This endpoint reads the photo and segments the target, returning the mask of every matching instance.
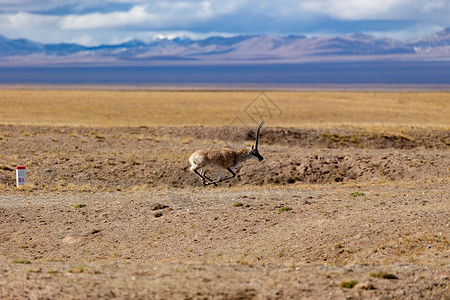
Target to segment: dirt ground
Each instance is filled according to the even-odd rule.
[[[254,129],[231,127],[122,127],[118,128],[22,126],[0,125],[0,298],[5,299],[381,299],[450,299],[450,134],[448,130],[408,128],[374,131],[347,127],[330,129],[297,129],[266,126],[262,130],[259,152],[265,157],[264,162],[248,161],[236,168],[237,177],[217,187],[202,187],[200,179],[188,171],[188,157],[195,150],[206,147],[224,147],[239,148],[254,143]],[[14,187],[16,165],[26,165],[28,184],[19,189]]]

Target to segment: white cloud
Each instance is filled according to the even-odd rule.
[[[149,19],[153,19],[151,15],[146,13],[142,6],[136,6],[128,12],[116,12],[104,14],[100,13],[93,13],[82,15],[71,15],[62,17],[59,23],[60,28],[64,30],[83,29],[115,28],[129,25],[133,25],[142,23]]]
[[[373,0],[349,0],[345,1],[327,0],[318,0],[314,1],[304,1],[301,5],[301,7],[304,11],[308,11],[313,13],[325,15],[334,18],[349,20],[354,20],[370,18],[370,19],[377,18],[391,10],[393,5],[392,0],[385,1]]]
[[[426,24],[421,24],[413,26],[403,29],[396,30],[380,31],[367,31],[364,33],[371,35],[381,38],[385,37],[394,39],[399,40],[406,40],[415,38],[426,35],[432,33],[436,33],[446,28],[445,27]]]
[[[71,43],[75,43],[81,45],[88,46],[93,45],[91,46],[96,46],[98,42],[91,36],[89,35],[81,35],[79,36],[75,36],[71,38],[71,39],[66,42]]]
[[[0,22],[4,28],[15,29],[22,29],[20,28],[26,29],[40,27],[50,27],[55,26],[57,21],[58,21],[58,17],[50,16],[44,16],[32,14],[24,12],[20,12],[15,14],[6,14],[0,15]]]
[[[155,29],[182,25],[186,26],[200,21],[209,19],[215,16],[208,1],[194,3],[182,2],[159,2],[147,5],[137,5],[126,12],[98,13],[93,13],[82,15],[71,15],[62,17],[60,22],[59,22],[61,29],[94,29],[115,28],[127,26],[147,28],[151,28]]]
[[[420,19],[429,18],[431,14],[441,15],[446,12],[450,14],[450,3],[445,4],[445,0],[307,0],[301,2],[299,6],[304,12],[308,12],[326,16],[342,20],[383,20]]]
[[[55,42],[60,41],[63,36],[58,28],[57,23],[60,17],[39,15],[22,12],[18,13],[8,14],[0,14],[0,34],[12,38],[26,38],[34,41],[43,42]]]
[[[447,0],[447,8],[446,5],[445,0],[440,0],[432,1],[428,0],[430,1],[424,1],[423,6],[422,4],[421,11],[424,13],[431,13],[435,11],[443,9],[448,11],[449,10],[450,2],[449,4]]]

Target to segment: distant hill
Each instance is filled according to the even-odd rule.
[[[59,44],[43,44],[24,39],[9,39],[0,35],[0,65],[7,66],[23,65],[72,64],[124,65],[181,64],[220,63],[232,62],[238,64],[248,64],[262,62],[266,63],[344,61],[370,61],[399,59],[404,60],[450,60],[450,27],[439,32],[404,41],[387,38],[381,38],[361,33],[326,37],[310,37],[299,35],[284,36],[258,35],[226,37],[217,36],[199,40],[194,40],[185,38],[165,39],[159,39],[149,42],[138,40],[132,40],[121,44],[90,47],[74,44],[63,43]]]

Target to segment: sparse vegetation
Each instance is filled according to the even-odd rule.
[[[84,273],[91,274],[97,274],[101,273],[88,266],[82,265],[78,266],[77,266],[68,270],[69,273],[76,274]]]
[[[82,208],[87,206],[88,205],[83,203],[80,203],[76,204],[72,207],[77,208]]]
[[[341,243],[338,243],[334,245],[334,249],[337,250],[338,249],[342,249],[343,247]]]
[[[354,192],[350,194],[351,196],[356,197],[365,196],[365,193],[359,192]]]
[[[76,267],[75,267],[71,269],[68,270],[69,273],[76,273],[74,274],[82,273],[88,268],[84,266],[78,266]]]
[[[18,264],[31,264],[31,261],[27,260],[14,260],[13,263]]]
[[[375,278],[390,279],[397,279],[399,278],[395,275],[394,274],[383,271],[376,271],[378,272],[374,272],[370,273],[370,276]]]
[[[354,280],[351,280],[347,281],[342,281],[340,285],[341,288],[346,288],[350,289],[354,287],[358,284],[358,281]]]
[[[243,203],[239,202],[235,202],[233,205],[233,207],[242,207],[243,205]]]
[[[293,209],[290,207],[284,206],[278,209],[280,210],[277,211],[281,212],[285,212],[290,211]]]

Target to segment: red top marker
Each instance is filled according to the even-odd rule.
[[[16,169],[25,169],[25,166],[17,166]]]

